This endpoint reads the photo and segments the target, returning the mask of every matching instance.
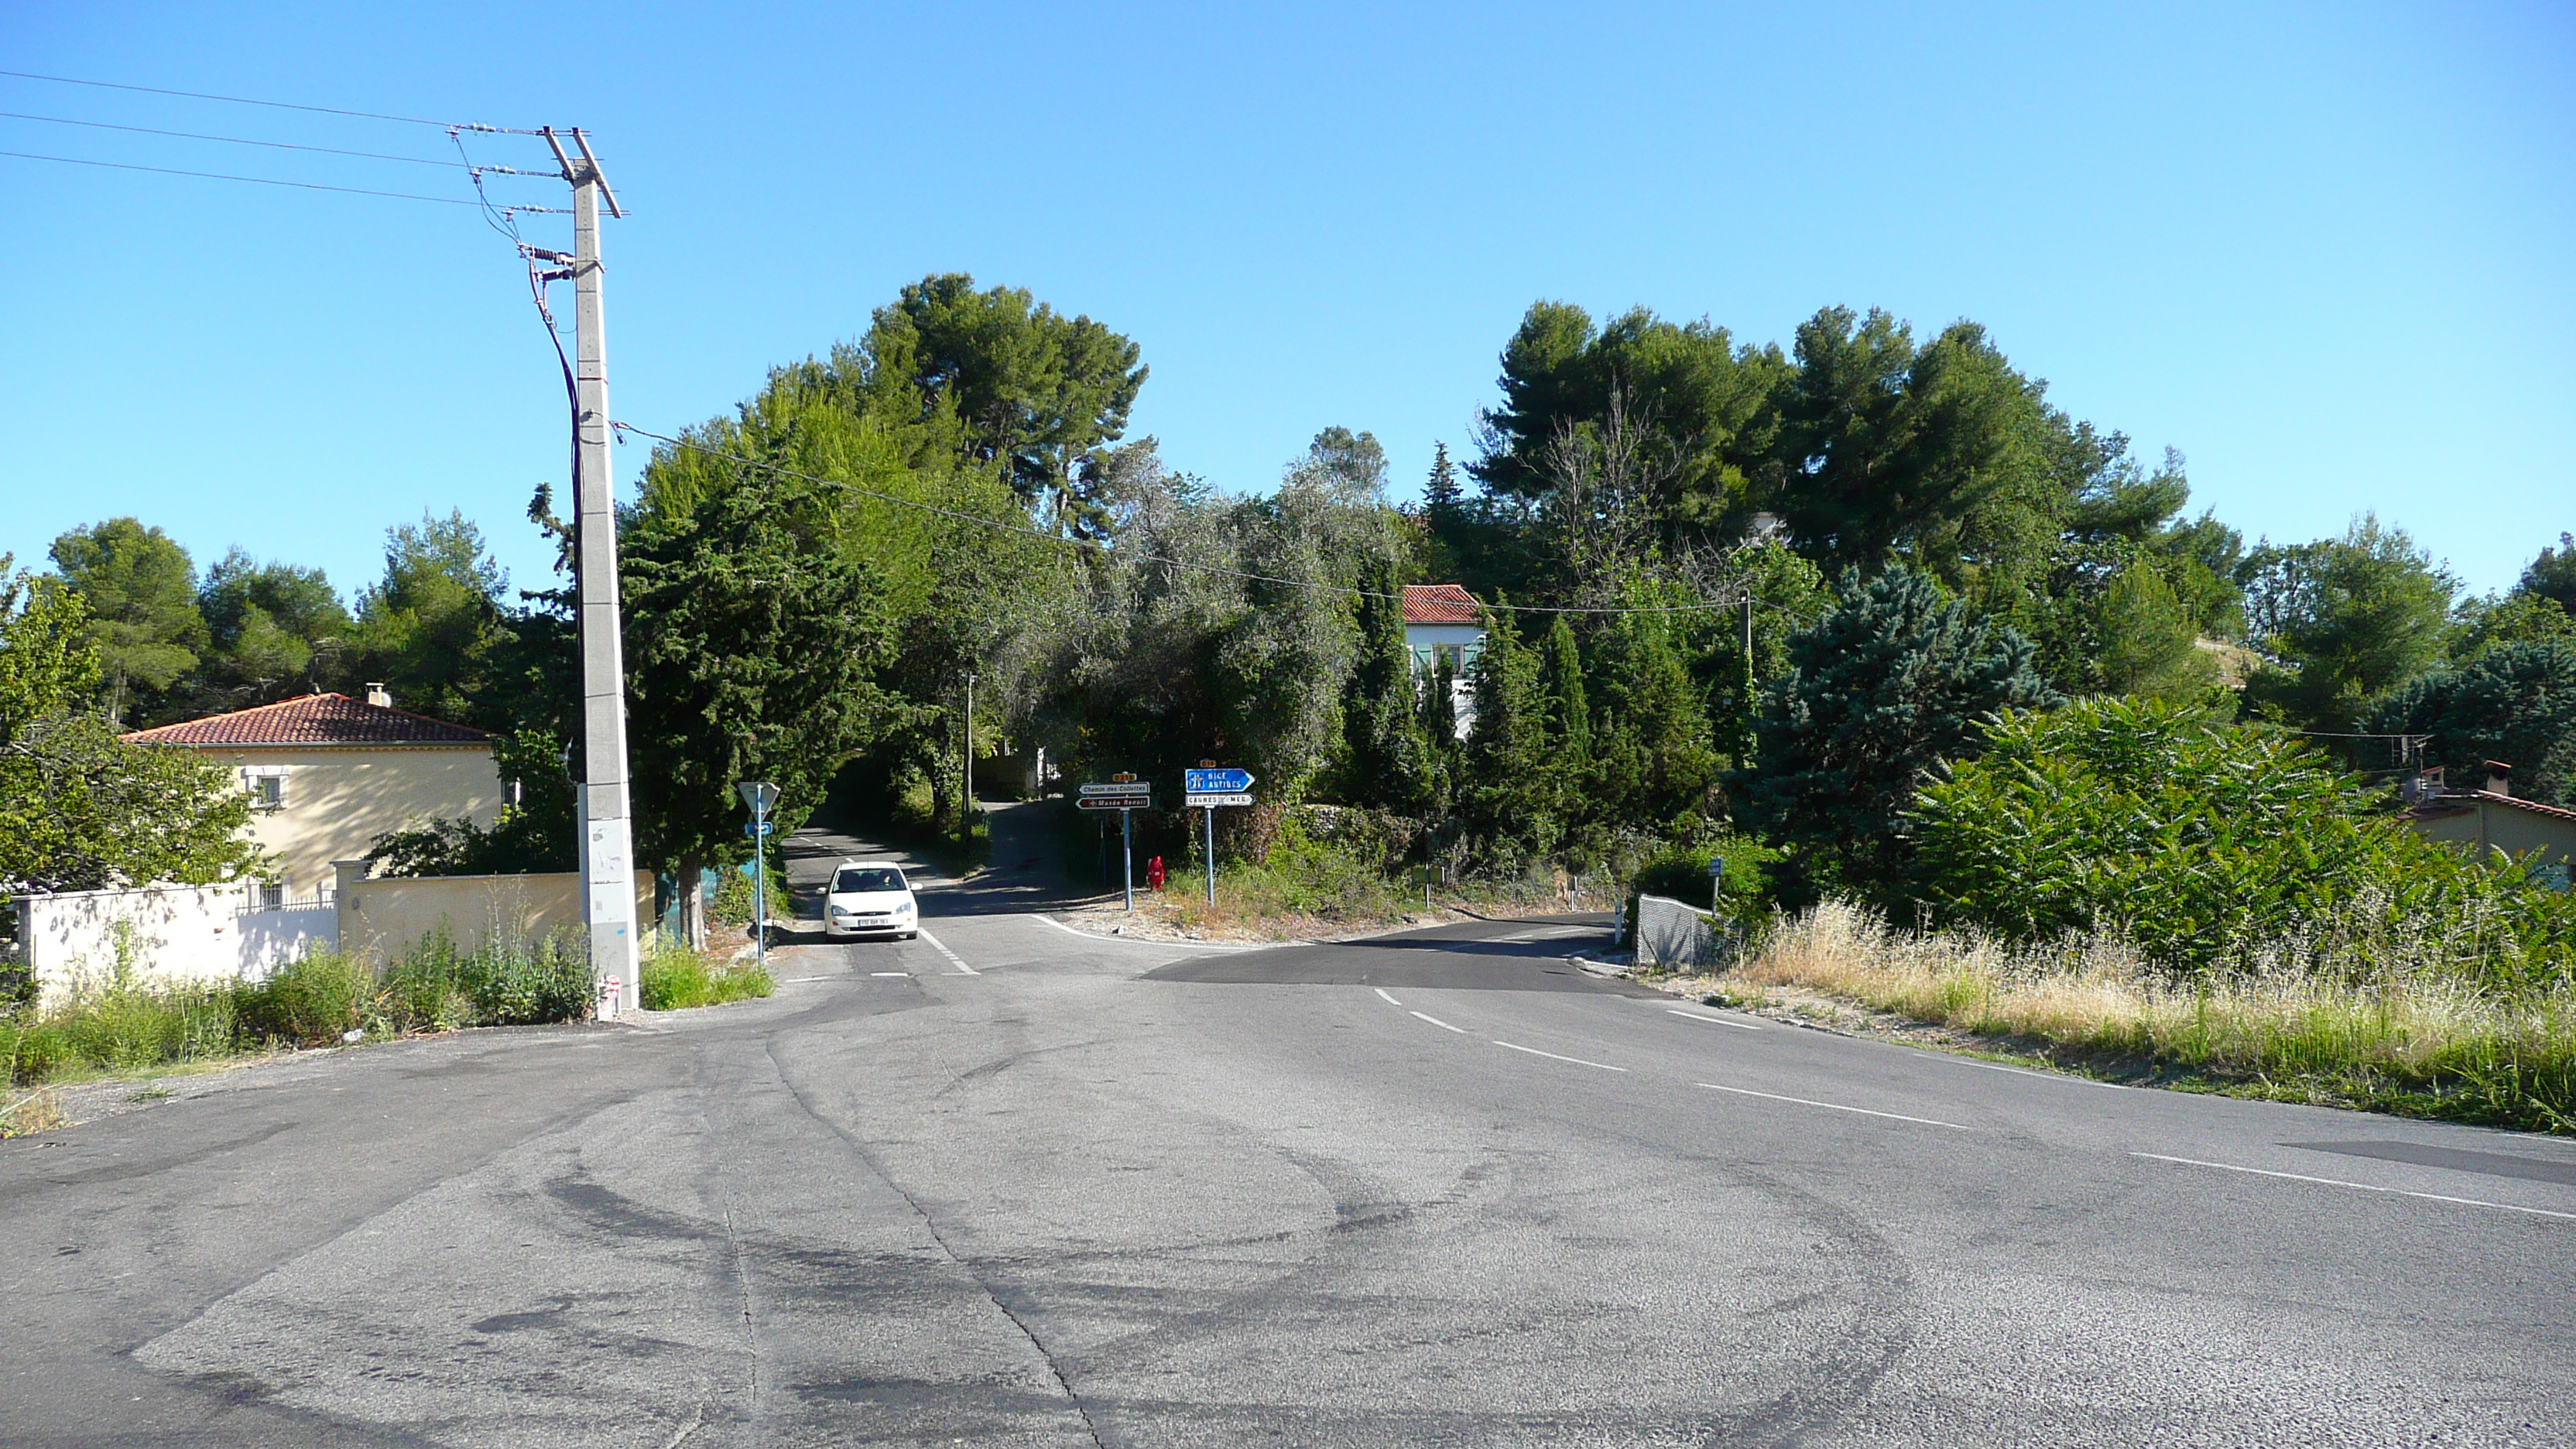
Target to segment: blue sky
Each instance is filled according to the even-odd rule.
[[[726,410],[772,366],[854,336],[902,283],[944,269],[1017,285],[1135,336],[1152,371],[1134,420],[1173,464],[1233,489],[1265,488],[1320,426],[1368,428],[1387,444],[1401,493],[1416,492],[1436,439],[1462,452],[1511,327],[1535,298],[1711,319],[1749,340],[1782,339],[1820,305],[1884,306],[1924,328],[1973,317],[2071,413],[2188,455],[2196,499],[2253,536],[2314,538],[2373,508],[2489,589],[2576,520],[2576,470],[2562,441],[2576,412],[2576,15],[2564,5],[1545,7],[604,7],[581,35],[566,13],[505,6],[49,5],[0,0],[0,68],[447,120],[587,127],[632,218],[607,233],[613,411],[661,431]],[[564,478],[561,386],[511,251],[468,209],[1,158],[0,548],[33,563],[62,528],[128,512],[165,527],[206,564],[229,546],[325,568],[346,589],[376,574],[386,526],[461,506],[529,585],[550,557],[521,516],[534,483]],[[0,111],[440,158],[454,155],[437,129],[0,78]],[[0,149],[463,196],[461,172],[0,119]],[[537,143],[478,141],[476,159],[539,164]],[[517,180],[514,195],[555,203],[558,186]]]

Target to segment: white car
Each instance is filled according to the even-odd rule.
[[[892,862],[845,860],[835,870],[823,903],[826,936],[891,935],[910,940],[918,935],[918,904],[900,868]]]

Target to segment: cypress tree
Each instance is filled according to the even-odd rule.
[[[1570,825],[1593,814],[1593,746],[1590,710],[1586,694],[1580,652],[1573,631],[1562,614],[1556,617],[1539,651],[1539,684],[1550,789],[1559,818]]]
[[[1378,559],[1364,570],[1358,612],[1359,656],[1346,684],[1343,708],[1348,782],[1346,797],[1353,803],[1405,813],[1418,812],[1425,803],[1426,747],[1418,714],[1414,664],[1405,636],[1398,578],[1392,559]]]
[[[1543,785],[1547,761],[1547,742],[1536,657],[1520,638],[1508,613],[1495,611],[1477,658],[1470,668],[1475,716],[1464,750],[1464,780],[1458,800],[1467,825],[1496,864],[1517,865],[1543,853],[1554,844],[1555,824]]]

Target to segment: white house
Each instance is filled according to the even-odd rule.
[[[1465,739],[1473,723],[1473,697],[1465,682],[1466,671],[1479,652],[1485,635],[1482,607],[1461,585],[1449,583],[1403,586],[1402,599],[1406,639],[1418,671],[1429,678],[1444,664],[1453,676],[1452,712],[1456,737]]]
[[[190,749],[233,768],[255,803],[249,834],[267,855],[270,873],[253,895],[254,905],[271,907],[321,902],[334,882],[333,862],[365,856],[378,835],[425,824],[431,817],[463,818],[488,828],[504,804],[505,788],[495,769],[490,738],[479,730],[395,709],[379,687],[364,702],[334,693],[295,698],[274,704],[135,732],[124,737],[133,743]]]

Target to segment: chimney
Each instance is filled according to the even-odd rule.
[[[392,707],[394,701],[383,682],[368,682],[366,686],[366,702],[373,706],[388,708]]]
[[[2483,762],[2488,774],[2485,788],[2488,793],[2507,797],[2511,796],[2510,772],[2512,767],[2504,762],[2490,760]]]

